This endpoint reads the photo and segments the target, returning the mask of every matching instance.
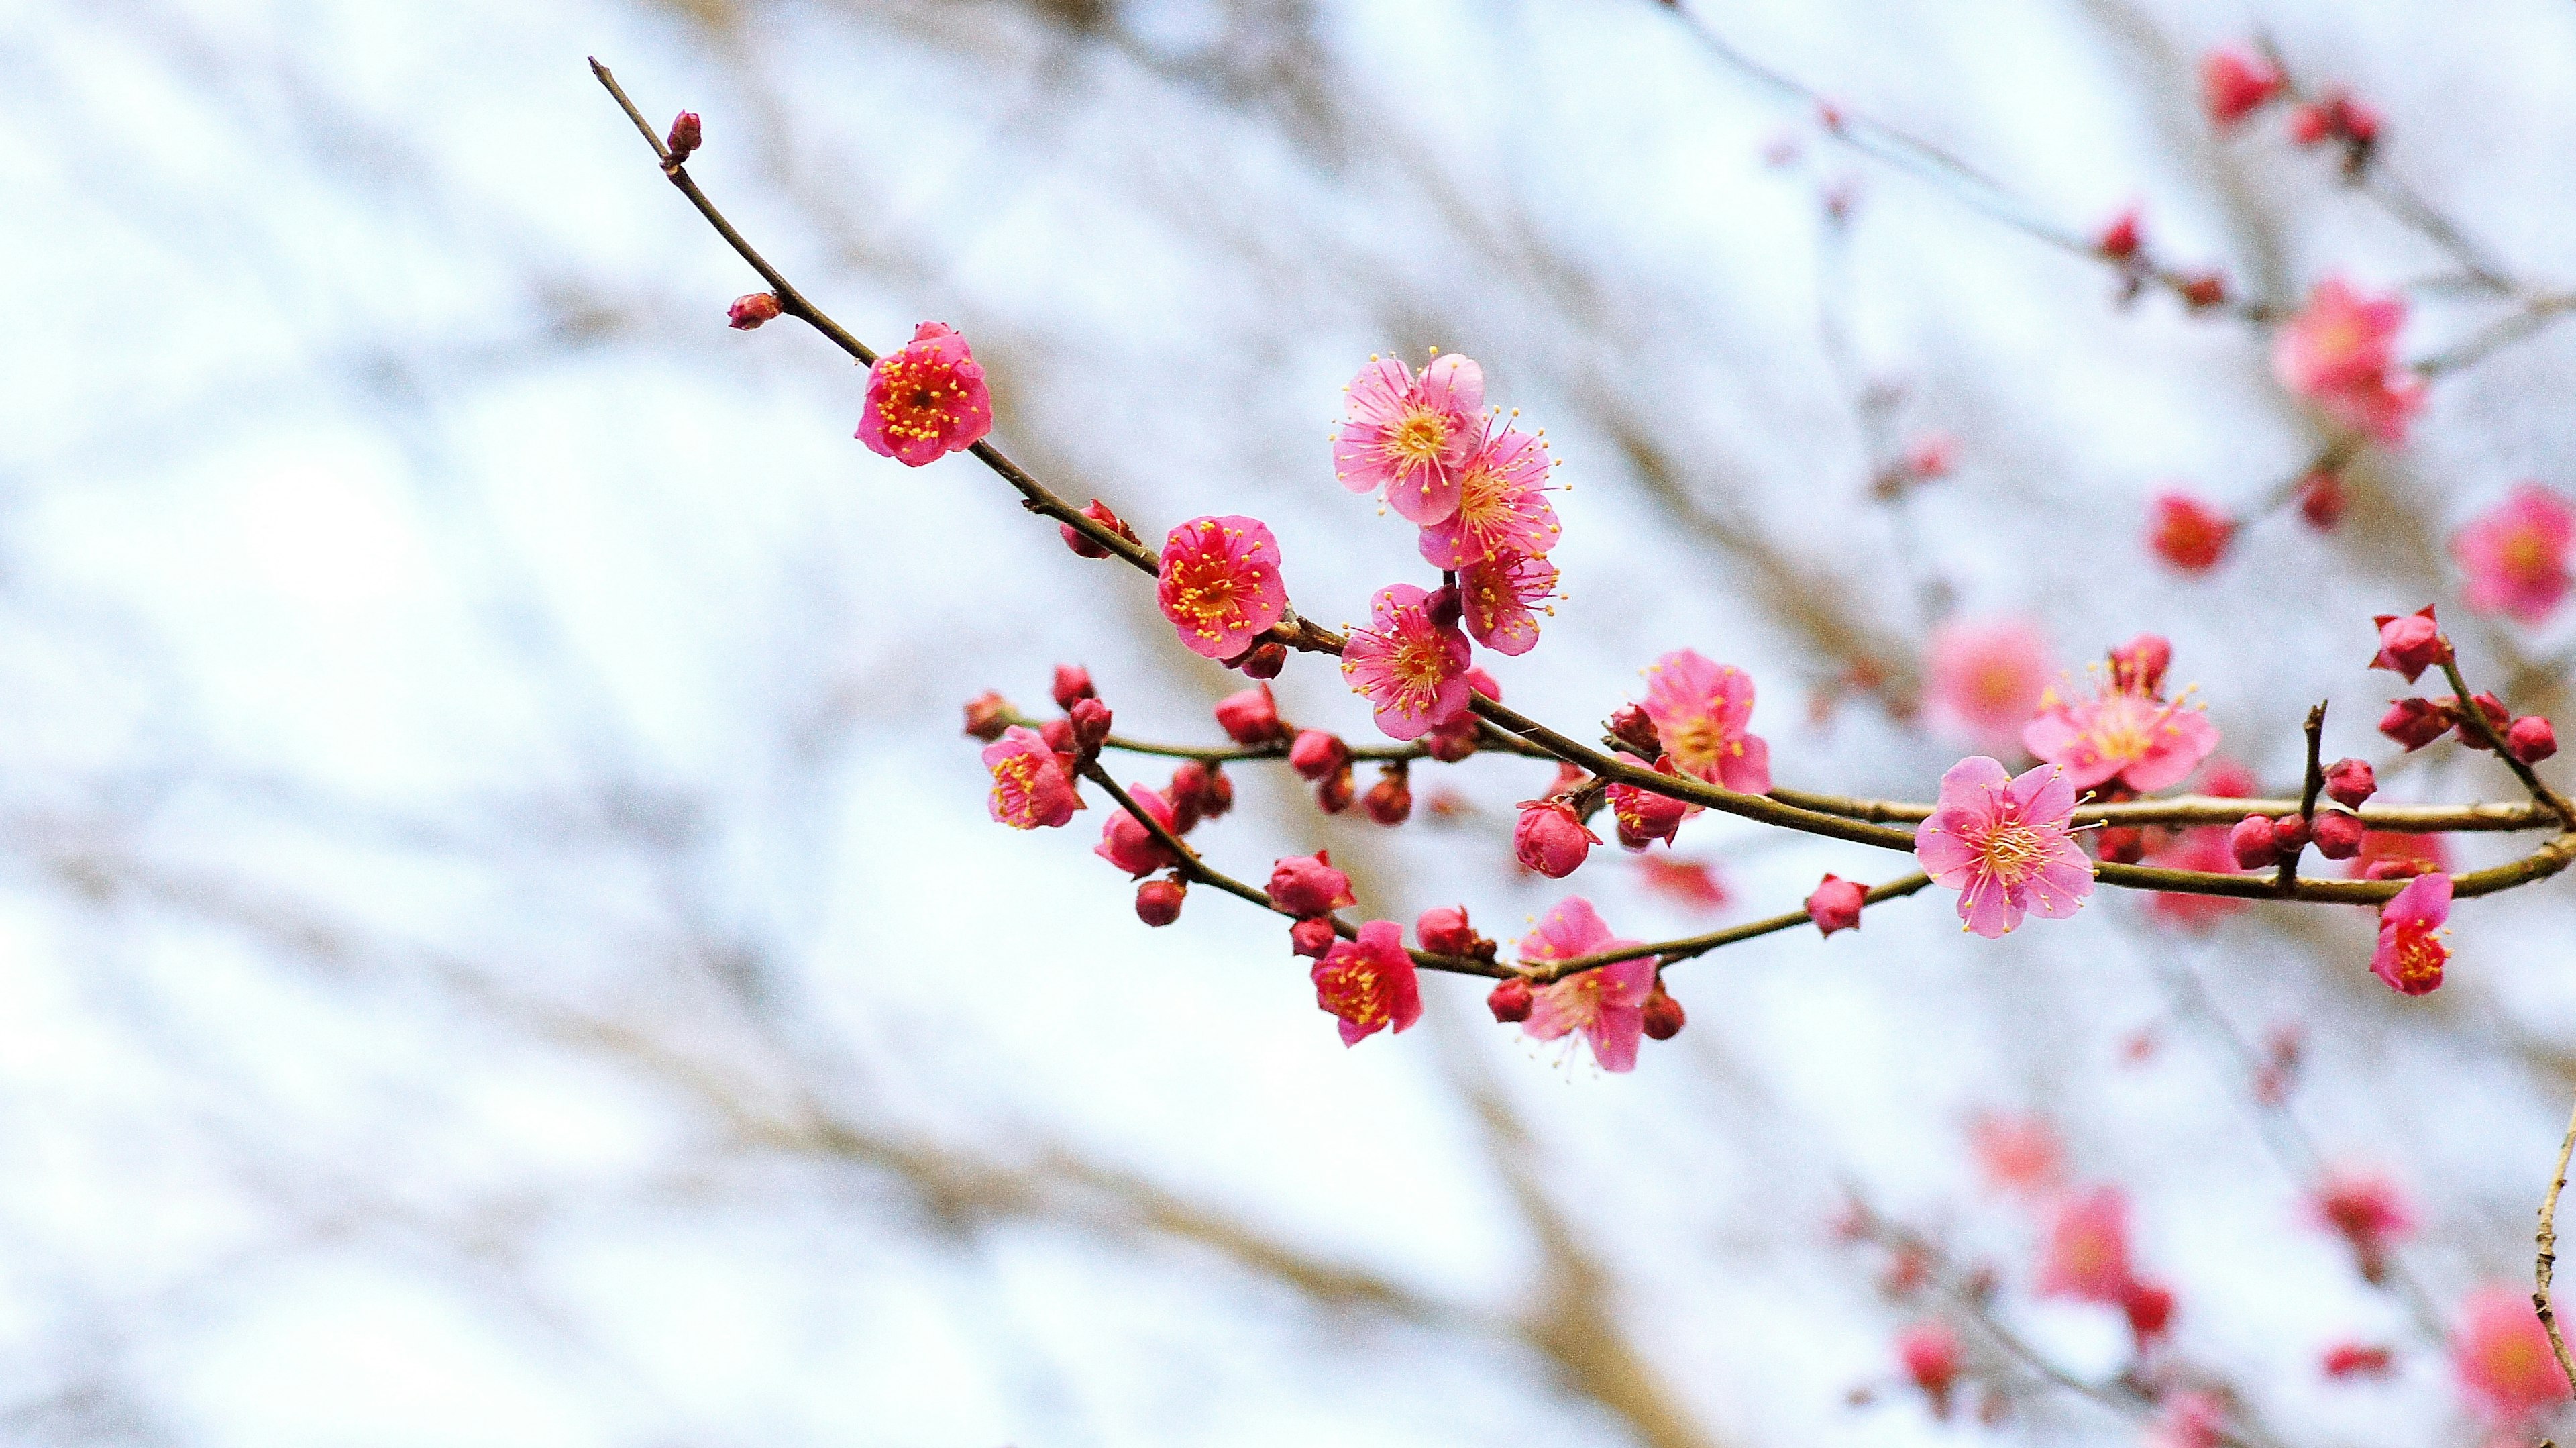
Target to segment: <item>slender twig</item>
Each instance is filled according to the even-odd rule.
[[[1214,764],[1286,760],[1289,746],[1286,742],[1248,746],[1205,746],[1142,741],[1112,734],[1103,741],[1102,749],[1141,755],[1199,761]],[[1416,743],[1390,746],[1348,746],[1347,757],[1355,763],[1417,762],[1437,759],[1428,746]],[[1478,733],[1478,751],[1507,752],[1531,758],[1552,760],[1556,757],[1504,731],[1484,725]],[[1005,724],[1039,729],[1045,721],[1009,710],[998,717]]]
[[[2576,1368],[2558,1325],[2551,1298],[2555,1242],[2554,1215],[2560,1195],[2566,1183],[2571,1154],[2576,1152],[2576,1113],[2572,1116],[2557,1159],[2553,1178],[2538,1215],[2534,1305],[2560,1370],[2572,1390],[2576,1392]]]
[[[2541,780],[2533,768],[2513,755],[2503,734],[2474,698],[2454,658],[2444,658],[2440,665],[2459,702],[2458,712],[2462,719],[2514,774],[2536,801],[2551,811],[2567,829],[2576,830],[2576,809]]]
[[[2309,711],[2305,723],[2305,767],[2303,789],[2297,813],[2299,818],[2312,827],[2316,802],[2322,789],[2321,738],[2327,704],[2321,701]],[[2295,890],[2299,860],[2304,852],[2304,846],[2298,850],[2284,851],[2275,880],[2275,892],[2288,896]]]

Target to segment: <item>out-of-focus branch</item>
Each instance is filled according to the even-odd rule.
[[[2539,1211],[2533,1304],[2544,1327],[2554,1356],[2561,1373],[2576,1393],[2576,1361],[2572,1361],[2555,1314],[2551,1293],[2555,1256],[2555,1211],[2567,1178],[2571,1154],[2576,1152],[2576,1113],[2572,1116],[2557,1159],[2552,1181]]]

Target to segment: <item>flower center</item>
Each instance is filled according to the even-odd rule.
[[[1399,642],[1389,662],[1390,671],[1404,698],[1426,702],[1435,697],[1447,675],[1449,659],[1437,636],[1408,633]]]
[[[1417,408],[1409,413],[1389,431],[1383,446],[1389,457],[1407,468],[1427,466],[1441,460],[1447,451],[1451,432],[1451,422],[1439,412]]]
[[[2022,822],[2009,822],[1999,825],[1985,840],[1982,851],[1987,871],[2005,886],[2016,885],[2036,872],[2048,853],[2047,841],[2037,830]]]
[[[1203,622],[1221,620],[1239,611],[1236,582],[1229,567],[1221,559],[1186,559],[1177,564],[1174,571],[1174,606],[1180,611]]]
[[[2553,571],[2554,559],[2544,537],[2536,529],[2524,528],[2513,531],[2504,541],[2500,560],[2504,571],[2518,581],[2527,583],[2545,580]]]
[[[917,439],[939,439],[954,419],[949,404],[963,395],[957,384],[952,369],[936,362],[929,364],[894,356],[884,362],[886,388],[880,406],[888,434]]]
[[[2448,949],[2437,927],[2419,921],[2398,924],[2395,941],[2395,971],[2401,983],[2411,985],[2439,982],[2448,957]]]
[[[995,791],[1006,817],[1015,821],[1028,818],[1034,809],[1033,784],[1039,762],[1032,754],[1020,753],[1007,756],[992,766]]]
[[[1347,964],[1328,971],[1322,986],[1322,992],[1332,1013],[1359,1026],[1371,1026],[1389,1019],[1390,1014],[1380,991],[1380,977],[1373,965]]]

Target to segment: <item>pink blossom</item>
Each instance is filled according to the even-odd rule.
[[[2204,105],[2214,125],[2225,131],[2280,94],[2285,80],[2278,69],[2254,52],[2234,47],[2223,47],[2210,52],[2202,59],[2201,74]]]
[[[1401,927],[1391,921],[1369,921],[1359,927],[1356,941],[1338,941],[1310,970],[1320,1008],[1338,1017],[1339,1033],[1346,1047],[1384,1028],[1400,1034],[1418,1021],[1422,1013],[1416,966],[1403,945]]]
[[[1331,865],[1328,851],[1319,850],[1314,855],[1285,857],[1276,861],[1265,891],[1274,907],[1287,914],[1303,918],[1325,916],[1333,910],[1354,905],[1348,874]]]
[[[2130,1258],[2127,1201],[2117,1187],[2103,1186],[2061,1202],[2047,1231],[2035,1285],[2038,1293],[2117,1305],[2134,1278]]]
[[[2339,278],[2328,278],[2312,290],[2306,306],[2279,331],[2273,351],[2274,371],[2285,387],[2318,406],[2339,424],[2393,445],[2403,441],[2408,424],[2424,402],[2424,379],[2396,364],[2393,344],[2408,311],[2402,296],[2364,297]]]
[[[2370,830],[2363,835],[2358,855],[2345,867],[2348,877],[2363,879],[2401,878],[2450,871],[2451,863],[2446,842],[2442,835]]]
[[[2320,1183],[2308,1206],[2313,1221],[2341,1235],[2353,1248],[2361,1276],[2372,1283],[2380,1282],[2385,1276],[2390,1245],[2416,1225],[2413,1211],[2395,1184],[2380,1174],[2333,1170]]]
[[[1981,1113],[1969,1124],[1971,1150],[1987,1183],[1999,1191],[2036,1198],[2048,1195],[2062,1183],[2065,1153],[2055,1130],[2043,1116],[2012,1114]]]
[[[1974,755],[1953,766],[1942,778],[1938,808],[1918,827],[1915,837],[1916,858],[1941,886],[1959,891],[1958,913],[1966,928],[1990,939],[2014,929],[2031,909],[2052,920],[2073,915],[2093,889],[2092,866],[2068,831],[2075,795],[2063,768],[2043,764],[2014,779],[1994,759]]]
[[[943,323],[921,322],[911,342],[894,352],[881,355],[871,369],[856,437],[875,452],[918,468],[948,453],[970,447],[990,432],[993,424],[991,397],[983,372],[964,339]]]
[[[2416,876],[2382,907],[2378,940],[2371,963],[2372,972],[2400,994],[2422,996],[2440,987],[2450,951],[2442,937],[2451,905],[2453,883],[2447,874],[2433,873]]]
[[[1437,626],[1427,612],[1428,593],[1416,586],[1400,584],[1381,589],[1372,600],[1372,629],[1351,631],[1343,656],[1342,670],[1352,689],[1372,702],[1378,727],[1391,738],[1410,741],[1465,716],[1470,706],[1470,644],[1456,629]]]
[[[1256,747],[1274,742],[1284,731],[1273,693],[1267,683],[1257,683],[1253,687],[1222,698],[1214,708],[1214,716],[1228,737],[1242,745]]]
[[[1936,1319],[1926,1319],[1905,1329],[1896,1341],[1897,1355],[1908,1377],[1928,1396],[1935,1418],[1947,1418],[1951,1388],[1960,1374],[1963,1360],[1962,1345],[1954,1329]]]
[[[992,819],[1021,830],[1062,826],[1082,804],[1070,776],[1039,734],[1022,726],[1009,726],[1000,739],[986,747],[979,756],[994,780],[987,805]]]
[[[2491,1422],[2502,1427],[2519,1427],[2570,1396],[2568,1386],[2556,1367],[2552,1350],[2527,1291],[2500,1284],[2474,1290],[2462,1302],[2451,1345],[2455,1372],[2475,1407]]]
[[[1952,621],[1938,627],[1931,636],[1928,701],[1934,722],[1953,733],[1978,742],[2013,739],[2039,708],[2054,672],[2045,638],[2034,625],[2018,618],[1975,623]]]
[[[1755,693],[1752,680],[1738,668],[1719,665],[1688,649],[1666,653],[1645,671],[1650,686],[1643,707],[1657,730],[1667,756],[1679,771],[1739,793],[1766,794],[1772,788],[1766,742],[1747,731]]]
[[[1607,787],[1607,801],[1615,818],[1619,842],[1630,849],[1644,849],[1660,838],[1670,847],[1681,824],[1701,807],[1635,785],[1616,783]],[[1659,758],[1653,767],[1657,772],[1671,777],[1674,770],[1668,758]],[[1621,762],[1643,768],[1646,762],[1623,751],[1616,756]]]
[[[1504,552],[1468,565],[1459,579],[1465,629],[1476,642],[1510,657],[1527,653],[1540,636],[1536,612],[1554,612],[1550,605],[1560,573],[1546,557]]]
[[[2071,786],[2086,790],[2115,780],[2140,793],[2149,793],[2181,783],[2217,746],[2220,733],[2190,699],[2167,700],[2154,690],[2161,677],[2120,671],[2116,655],[2114,673],[2091,699],[2061,700],[2050,690],[2041,713],[2022,729],[2022,742],[2036,757],[2064,767]]]
[[[1601,1068],[1615,1073],[1633,1070],[1643,1028],[1642,1010],[1657,981],[1654,961],[1640,957],[1603,966],[1562,979],[1539,990],[1525,1029],[1535,1040],[1555,1040],[1580,1031]],[[1518,946],[1523,963],[1564,960],[1637,945],[1635,941],[1615,938],[1585,898],[1572,897],[1553,908]]]
[[[1500,555],[1543,556],[1554,547],[1562,530],[1546,497],[1550,463],[1543,440],[1509,429],[1483,436],[1461,469],[1456,510],[1423,528],[1418,541],[1422,558],[1435,567],[1454,571]]]
[[[1254,518],[1230,515],[1193,518],[1170,531],[1161,555],[1157,598],[1163,614],[1174,624],[1184,647],[1204,657],[1229,660],[1250,650],[1258,635],[1285,616],[1288,605],[1277,544],[1269,528]]]
[[[1135,815],[1121,808],[1105,819],[1100,843],[1095,848],[1096,854],[1136,878],[1179,863],[1176,857]],[[1129,796],[1168,831],[1176,821],[1173,808],[1159,792],[1138,784],[1129,785]]]
[[[1522,866],[1550,879],[1563,879],[1581,865],[1592,845],[1600,842],[1569,805],[1557,800],[1523,801],[1514,834],[1515,854]]]
[[[2576,509],[2562,494],[2528,481],[2515,487],[2507,499],[2474,518],[2451,539],[2451,552],[2468,575],[2466,599],[2471,608],[2490,613],[2508,613],[2526,625],[2540,625],[2568,592],[2571,581],[2568,560],[2571,544],[2576,542]]]
[[[1405,520],[1425,527],[1447,518],[1458,508],[1465,469],[1482,437],[1483,378],[1480,366],[1461,355],[1436,356],[1417,377],[1401,360],[1373,357],[1347,388],[1346,421],[1334,443],[1338,478],[1353,492],[1368,493],[1383,486],[1387,503]]]

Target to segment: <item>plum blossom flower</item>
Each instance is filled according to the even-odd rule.
[[[1659,838],[1670,847],[1681,824],[1701,807],[1634,785],[1615,782],[1605,791],[1621,845],[1631,849],[1646,849]],[[1623,763],[1671,776],[1673,769],[1669,758],[1658,758],[1652,766],[1622,750],[1616,757]]]
[[[2499,1427],[2518,1427],[2570,1396],[2567,1383],[2557,1370],[2547,1336],[2527,1292],[2500,1284],[2476,1289],[2462,1302],[2451,1344],[2454,1369],[2462,1386],[2481,1414]]]
[[[2054,1214],[2044,1242],[2035,1286],[2038,1293],[2118,1305],[2135,1277],[2131,1267],[2126,1197],[2117,1187],[2103,1186],[2065,1200]]]
[[[2003,619],[1984,622],[1948,621],[1934,631],[1930,644],[1929,708],[1936,724],[1956,735],[1978,742],[2012,739],[2040,707],[2053,672],[2045,637],[2025,619]]]
[[[2372,972],[2400,994],[2422,996],[2440,987],[2450,948],[2442,938],[2452,900],[2452,880],[2447,874],[2433,873],[2416,876],[2382,907],[2378,940],[2371,963]]]
[[[2402,296],[2366,297],[2338,278],[2328,278],[2313,289],[2306,305],[2277,335],[2273,356],[2275,373],[2286,388],[2317,406],[2339,424],[2392,445],[2403,443],[2408,424],[2424,403],[2424,378],[2396,363],[2393,344],[2408,311]]]
[[[2576,507],[2560,493],[2528,481],[2517,486],[2506,500],[2476,517],[2451,539],[2451,552],[2467,574],[2466,600],[2471,608],[2487,613],[2507,613],[2526,625],[2540,625],[2569,591],[2571,580],[2568,562],[2571,544],[2576,542]]]
[[[1134,814],[1122,809],[1105,819],[1100,843],[1095,848],[1095,853],[1135,878],[1179,863],[1174,854]],[[1175,825],[1175,811],[1160,793],[1143,785],[1131,784],[1128,793],[1142,808],[1168,831]]]
[[[2088,789],[2116,780],[2143,794],[2179,784],[2217,745],[2220,733],[2190,699],[2168,700],[2161,695],[2162,668],[2140,669],[2133,656],[2141,650],[2158,657],[2170,657],[2161,640],[2148,635],[2113,655],[2111,675],[2092,698],[2069,701],[2047,694],[2042,712],[2022,729],[2022,743],[2037,757],[2063,767],[2073,788]]]
[[[987,805],[992,819],[1018,829],[1062,826],[1083,804],[1059,758],[1038,733],[1022,726],[1011,726],[980,754],[994,781]]]
[[[1430,595],[1416,586],[1400,584],[1381,589],[1372,599],[1372,629],[1350,631],[1341,668],[1352,689],[1372,702],[1378,727],[1390,737],[1408,742],[1465,716],[1470,704],[1470,644],[1458,630],[1434,624],[1427,609]]]
[[[1754,703],[1755,688],[1749,676],[1732,666],[1721,666],[1688,649],[1666,653],[1645,671],[1650,686],[1643,706],[1676,770],[1740,793],[1765,794],[1772,788],[1766,741],[1746,731]]]
[[[1991,939],[2015,928],[2031,909],[2050,919],[2072,916],[2093,889],[2092,866],[2069,832],[2075,792],[2062,767],[2044,764],[2011,779],[2000,762],[1974,755],[1953,766],[1942,778],[1938,806],[1915,832],[1915,855],[1937,884],[1960,892],[1957,909],[1966,929]]]
[[[2177,490],[2159,494],[2150,505],[2149,545],[2166,562],[2185,574],[2201,574],[2216,566],[2224,556],[2238,526],[2236,520],[2194,496]]]
[[[1935,1419],[1947,1419],[1951,1390],[1961,1372],[1964,1357],[1962,1344],[1955,1330],[1937,1319],[1927,1319],[1911,1325],[1900,1334],[1896,1342],[1898,1358],[1907,1375],[1927,1396]]]
[[[2251,50],[2223,46],[2205,55],[2200,66],[2204,106],[2214,125],[2222,130],[2232,127],[2280,94],[2286,82],[2279,69]]]
[[[2045,1197],[2059,1187],[2064,1173],[2064,1149],[2055,1130],[2044,1117],[1984,1112],[1972,1119],[1969,1130],[1971,1149],[1984,1178],[1995,1190],[2035,1198]]]
[[[1337,941],[1310,970],[1320,1008],[1337,1017],[1340,1036],[1346,1048],[1384,1028],[1400,1034],[1418,1021],[1422,1013],[1416,966],[1402,943],[1402,928],[1392,921],[1369,921],[1359,927],[1356,941]]]
[[[912,466],[922,466],[948,453],[968,448],[988,434],[994,424],[991,398],[984,374],[964,339],[943,323],[922,322],[911,342],[894,352],[881,355],[871,369],[856,437],[873,451]]]
[[[2320,1183],[2309,1204],[2310,1216],[2318,1224],[2344,1237],[2353,1249],[2363,1279],[2378,1284],[2386,1275],[2390,1245],[2415,1227],[2414,1213],[2398,1187],[2383,1175],[2349,1171],[2330,1171]]]
[[[1228,660],[1249,651],[1258,635],[1285,616],[1288,606],[1276,540],[1265,524],[1248,517],[1229,515],[1194,518],[1171,530],[1162,551],[1157,593],[1161,611],[1176,627],[1182,646],[1205,657]]]
[[[1643,1007],[1655,988],[1656,970],[1652,959],[1638,958],[1603,966],[1562,979],[1538,991],[1525,1030],[1532,1038],[1549,1042],[1580,1031],[1597,1063],[1607,1072],[1633,1071],[1643,1027]],[[1552,909],[1518,946],[1523,963],[1561,960],[1635,946],[1640,942],[1615,938],[1587,900],[1573,896]]]
[[[1550,463],[1543,440],[1508,428],[1482,437],[1460,470],[1456,510],[1423,528],[1418,542],[1423,559],[1435,567],[1454,571],[1500,555],[1543,556],[1554,547],[1562,530],[1545,496]]]
[[[1524,654],[1535,645],[1540,632],[1535,616],[1538,611],[1554,612],[1548,602],[1553,598],[1560,571],[1546,557],[1502,552],[1468,565],[1459,577],[1463,622],[1469,635],[1479,644],[1511,657]]]
[[[1340,481],[1353,492],[1366,493],[1384,487],[1387,504],[1408,521],[1426,527],[1446,519],[1458,508],[1466,466],[1482,438],[1483,376],[1477,363],[1457,354],[1434,357],[1418,376],[1398,359],[1373,357],[1347,387],[1346,420],[1335,440],[1335,464]]]

